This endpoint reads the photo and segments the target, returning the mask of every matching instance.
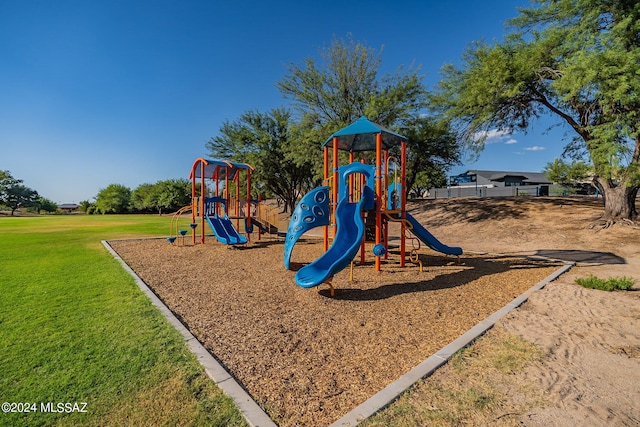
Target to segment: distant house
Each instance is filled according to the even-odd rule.
[[[61,204],[57,205],[57,208],[66,213],[70,213],[76,211],[79,207],[79,205],[77,204],[70,203],[66,204]]]
[[[535,172],[492,171],[488,170],[469,170],[464,173],[456,176],[451,176],[449,182],[449,186],[458,186],[471,187],[469,186],[491,188],[495,187],[528,186],[547,186],[554,183],[545,177],[545,173]]]

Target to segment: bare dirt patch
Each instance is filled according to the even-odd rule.
[[[577,266],[541,291],[533,294],[527,302],[504,318],[470,350],[476,360],[471,365],[488,366],[505,341],[514,335],[534,345],[544,356],[538,361],[506,374],[479,369],[461,375],[455,364],[446,365],[367,425],[422,425],[428,419],[428,425],[590,426],[631,426],[640,425],[640,299],[639,292],[605,292],[583,288],[574,284],[574,279],[592,274],[602,278],[626,276],[636,280],[636,290],[640,283],[640,230],[620,224],[604,230],[590,227],[602,212],[602,200],[585,198],[508,198],[504,199],[464,199],[415,204],[412,213],[423,221],[435,224],[434,233],[442,239],[458,239],[456,243],[469,250],[548,256],[577,261]],[[472,410],[466,412],[454,404],[442,401],[457,393],[468,396]],[[491,397],[490,403],[480,407],[487,395]],[[477,400],[479,390],[484,400]],[[447,412],[442,408],[454,408]]]

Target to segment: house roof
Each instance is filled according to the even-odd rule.
[[[544,173],[538,172],[503,171],[479,170],[469,170],[464,174],[469,175],[475,174],[482,177],[490,181],[495,181],[499,182],[503,181],[508,177],[513,177],[522,178],[523,181],[538,184],[552,184],[553,182],[548,179]]]

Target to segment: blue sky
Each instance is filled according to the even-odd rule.
[[[398,1],[329,0],[321,2],[292,1],[84,0],[70,1],[0,0],[0,170],[7,170],[43,196],[61,204],[93,199],[101,189],[114,182],[131,188],[169,178],[187,178],[194,159],[206,155],[205,142],[217,134],[224,120],[234,120],[247,110],[265,111],[288,104],[275,87],[286,73],[287,64],[301,64],[305,58],[314,57],[335,38],[344,38],[349,32],[355,40],[377,49],[384,45],[381,73],[392,72],[400,65],[420,65],[428,88],[436,84],[442,64],[458,62],[464,49],[474,40],[498,41],[505,33],[504,20],[517,15],[517,6],[528,6],[528,0],[462,0],[455,2],[419,0]],[[546,126],[540,122],[527,135],[493,132],[479,160],[454,169],[452,175],[471,169],[539,171],[562,152],[561,129],[545,135]]]

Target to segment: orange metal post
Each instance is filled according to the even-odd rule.
[[[349,179],[349,192],[348,196],[349,198],[349,202],[353,202],[354,200],[354,176],[350,174]],[[353,151],[350,150],[349,155],[349,164],[353,163],[354,159],[354,155]]]
[[[206,191],[205,178],[204,163],[201,170],[201,184],[200,205],[201,227],[200,231],[201,235],[201,243],[204,244],[205,242],[205,214],[204,210],[205,204],[205,199]]]
[[[329,179],[329,150],[328,146],[324,146],[324,156],[323,171],[324,185],[328,185]]]
[[[407,147],[407,143],[404,139],[401,143],[401,192],[400,196],[401,206],[401,218],[406,219],[406,203],[407,199],[406,176],[406,166],[407,158],[406,151]],[[405,230],[406,228],[405,221],[401,221],[401,239],[400,243],[401,261],[401,267],[405,267],[405,248],[406,244],[405,239]]]
[[[336,235],[337,229],[337,224],[335,212],[337,208],[338,200],[338,162],[338,138],[334,136],[333,143],[333,205],[333,222],[334,226],[333,233],[334,240]]]
[[[196,186],[197,188],[196,181],[197,180],[196,171],[197,165],[202,163],[202,159],[199,158],[195,161],[191,171],[190,177],[191,181],[191,191],[192,199],[191,197],[192,217],[192,223],[195,223],[196,219],[196,214],[198,201],[197,197]],[[196,243],[196,234],[194,231],[192,234],[192,242],[194,246]]]
[[[224,191],[222,195],[220,194],[219,187],[219,181],[220,183],[219,174],[219,169],[216,170],[217,177],[216,178],[216,197],[223,197],[226,201],[226,206],[228,210],[229,204],[229,197],[230,199],[229,190],[229,180],[228,175],[229,168],[227,165],[225,168],[225,178]],[[224,215],[224,212],[220,213],[220,207],[225,205],[216,203],[216,213],[219,215]]]
[[[381,212],[382,178],[381,174],[382,170],[382,134],[380,133],[376,135],[376,174],[375,178],[376,194],[376,218],[375,241],[376,245],[381,243],[381,227],[382,217]],[[375,265],[376,271],[380,271],[381,267],[381,262],[380,257],[375,257]]]
[[[258,195],[258,205],[257,209],[258,209],[257,215],[260,216],[260,212],[259,212],[261,201],[262,203],[262,195],[260,192]],[[262,231],[261,227],[258,227],[258,240],[261,240],[262,232]]]
[[[366,237],[366,231],[365,229],[365,234],[362,241],[361,245],[360,254],[360,265],[364,265],[365,261],[365,257],[366,243],[365,245]],[[365,176],[362,173],[360,176],[360,187],[362,188],[362,192],[364,192],[364,188],[366,184]],[[365,212],[362,212],[362,218],[364,223],[366,224],[366,215]],[[362,159],[361,161],[362,165],[366,163],[364,159]]]
[[[214,196],[219,198],[219,166],[216,166],[215,170],[211,178],[215,180],[215,192]],[[219,205],[216,201],[215,204],[215,214],[219,215]]]
[[[236,220],[236,229],[240,231],[240,208],[239,204],[240,200],[240,171],[238,170],[235,177],[235,182],[236,192],[235,196],[236,200],[236,205],[234,211],[234,213],[237,219]],[[227,199],[227,207],[229,203],[229,199]]]
[[[225,167],[225,182],[224,193],[224,199],[227,201],[227,205],[230,197],[229,190],[229,166]],[[219,180],[220,179],[216,180],[216,196],[219,196],[219,192],[218,185]]]
[[[388,209],[387,205],[387,201],[389,188],[389,172],[388,168],[389,164],[389,150],[384,150],[383,177],[383,195],[381,202],[384,210]],[[384,245],[387,250],[385,251],[384,258],[385,260],[388,259],[388,249],[389,229],[389,225],[388,221],[383,221],[383,225]]]
[[[384,161],[382,167],[383,165],[383,192],[387,191],[390,184],[389,181],[389,171],[387,170],[388,166],[389,154],[389,150],[384,150],[384,158],[383,156]]]
[[[249,229],[251,226],[251,169],[247,169],[247,188],[246,211],[246,225]],[[247,236],[249,242],[250,240],[250,233],[247,233]]]
[[[324,184],[327,185],[329,184],[329,150],[328,146],[324,146],[324,163],[323,168],[324,180]],[[328,249],[328,227],[326,224],[323,228],[324,232],[324,251],[326,252]]]

